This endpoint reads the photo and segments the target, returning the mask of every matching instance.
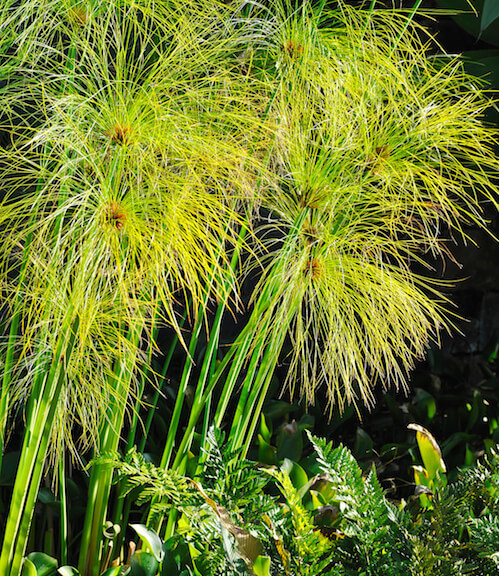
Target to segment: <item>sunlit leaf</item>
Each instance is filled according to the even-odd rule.
[[[56,559],[44,553],[38,552],[33,552],[28,555],[27,559],[31,561],[35,567],[37,576],[53,576],[56,572],[58,565],[58,563]]]
[[[143,551],[138,551],[132,556],[130,564],[130,569],[129,576],[156,576],[159,567],[159,563],[153,555],[147,552]]]
[[[22,571],[22,572],[21,576],[37,576],[37,571],[35,565],[29,559],[25,558],[23,562]]]
[[[150,549],[152,553],[158,562],[160,562],[163,560],[164,556],[163,544],[160,538],[155,531],[149,528],[142,524],[131,524],[131,527],[135,530],[142,540]]]
[[[75,568],[71,566],[63,566],[59,568],[58,567],[57,573],[61,575],[62,576],[80,576],[80,575],[79,571]],[[113,574],[107,574],[108,570],[99,576],[118,576],[119,573]]]
[[[270,569],[271,561],[268,556],[263,556],[259,555],[256,559],[253,565],[253,569],[255,576],[270,576]]]
[[[409,424],[408,428],[416,431],[416,436],[418,445],[424,465],[426,471],[430,480],[436,478],[437,474],[446,472],[446,467],[442,457],[441,450],[433,436],[422,426],[415,424]]]

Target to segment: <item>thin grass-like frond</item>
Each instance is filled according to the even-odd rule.
[[[442,284],[416,274],[413,266],[430,269],[434,257],[450,258],[453,234],[467,240],[466,227],[470,225],[486,226],[482,203],[499,204],[492,176],[499,167],[494,151],[497,133],[481,121],[488,102],[477,81],[465,74],[457,58],[430,57],[420,29],[407,22],[407,15],[392,10],[364,12],[352,9],[340,2],[337,10],[316,12],[308,5],[293,11],[274,24],[275,66],[264,69],[278,91],[272,110],[278,127],[271,162],[278,179],[267,191],[263,203],[271,213],[260,234],[267,251],[265,271],[255,292],[254,324],[268,331],[267,343],[287,334],[290,342],[288,386],[312,403],[317,385],[326,384],[330,404],[361,401],[372,405],[375,382],[404,386],[409,372],[432,340],[438,341],[439,329],[452,323]]]

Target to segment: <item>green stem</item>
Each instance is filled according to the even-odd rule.
[[[194,428],[198,421],[200,416],[203,412],[205,403],[227,368],[232,358],[236,351],[236,347],[231,347],[227,353],[223,360],[217,368],[208,386],[202,396],[201,400],[191,412],[185,432],[178,448],[176,457],[172,466],[173,469],[178,469],[183,458],[184,457],[191,433],[193,432]]]
[[[187,387],[194,363],[193,358],[196,350],[199,337],[203,322],[203,315],[199,314],[194,327],[189,345],[188,355],[186,358],[182,375],[171,419],[160,465],[164,469],[168,468],[172,457],[174,445],[181,414],[184,404],[184,400]],[[207,305],[209,296],[209,289],[207,291],[203,307]],[[162,522],[160,519],[156,524],[155,528],[158,532]],[[147,521],[148,526],[152,521],[152,513],[149,513]],[[191,414],[194,408],[194,404],[191,410]]]
[[[149,408],[146,422],[144,426],[144,431],[138,450],[141,454],[144,451],[145,445],[157,404],[166,375],[168,369],[175,350],[178,344],[178,336],[176,333],[173,338],[164,362],[158,385],[155,392],[153,400]],[[114,523],[124,527],[128,525],[128,519],[131,507],[131,500],[118,494],[115,509],[112,517]],[[134,418],[132,427],[128,436],[126,451],[127,452],[132,448],[135,442],[136,431],[138,423],[140,406],[142,402],[141,398],[146,376],[146,372],[141,381],[141,389],[134,411]],[[117,537],[114,549],[115,553],[119,553],[123,544],[125,534],[125,530],[122,530]],[[187,317],[185,312],[179,326],[182,328]],[[151,354],[149,354],[149,360],[151,360]]]
[[[236,450],[240,448],[244,445],[243,458],[246,454],[257,422],[259,421],[261,409],[269,388],[285,337],[286,331],[282,330],[274,340],[267,345],[265,352],[260,362],[256,375],[251,372],[248,373],[248,381],[245,393],[241,395],[241,400],[238,405],[233,421],[229,437],[229,444],[232,450]],[[260,353],[256,349],[256,353],[260,359]]]
[[[156,389],[150,406],[148,410],[146,422],[145,421],[143,435],[139,444],[138,451],[143,452],[154,416],[159,399],[173,355],[177,347],[179,342],[177,333],[175,334],[170,345],[169,349],[164,361],[158,385]],[[183,318],[179,325],[182,329],[188,315],[184,314]]]
[[[14,356],[15,346],[18,336],[18,330],[20,317],[19,308],[22,298],[21,294],[26,272],[27,264],[32,238],[31,232],[27,236],[23,250],[23,255],[21,261],[21,266],[18,283],[18,289],[15,296],[15,301],[12,308],[13,314],[9,328],[9,333],[4,364],[4,370],[1,387],[0,398],[0,471],[2,466],[5,438],[6,425],[9,411],[10,385],[14,363]],[[29,224],[32,225],[33,216]],[[39,181],[37,188],[41,185]]]
[[[255,340],[252,356],[245,378],[237,407],[234,415],[228,443],[233,451],[243,447],[243,457],[247,453],[255,428],[259,420],[261,411],[287,333],[287,328],[292,316],[287,315],[279,330],[270,341],[266,342],[266,334],[273,320],[270,313],[262,325],[261,319],[265,314],[269,304],[272,300],[273,285],[271,283],[260,295],[248,324],[253,327],[253,331],[248,334],[249,338]],[[284,245],[281,249],[282,253],[292,253],[294,249],[294,243],[309,213],[309,209],[303,209],[297,216],[289,232]],[[221,415],[216,422],[221,426]],[[272,270],[269,275],[272,279]]]
[[[199,315],[196,321],[189,345],[188,354],[186,358],[179,387],[177,394],[163,453],[160,465],[164,469],[168,468],[172,455],[177,431],[184,402],[187,387],[194,363],[193,357],[194,357],[203,322],[202,315]],[[208,296],[206,296],[205,305],[207,302]]]
[[[423,1],[424,0],[417,0],[408,15],[408,17],[402,29],[397,37],[395,45],[393,47],[391,54],[393,55],[397,47],[399,42],[407,29],[414,18]]]
[[[20,572],[30,527],[48,448],[52,427],[59,401],[60,395],[65,378],[64,363],[69,360],[74,344],[78,321],[71,318],[73,312],[69,311],[63,323],[55,353],[49,370],[44,379],[41,390],[41,394],[36,401],[25,431],[22,450],[23,457],[20,463],[16,477],[0,560],[0,574],[7,576],[18,576]]]
[[[191,410],[191,418],[193,413],[199,417],[200,412],[199,407],[205,408],[207,397],[204,393],[210,370],[217,352],[222,319],[227,306],[226,299],[231,285],[226,283],[221,301],[218,306],[209,336],[207,349],[204,356]],[[169,466],[172,456],[175,437],[177,433],[186,388],[193,366],[193,356],[196,349],[203,320],[202,314],[200,312],[194,328],[189,347],[189,355],[186,360],[178,393],[160,466],[165,469]],[[235,270],[238,264],[242,247],[247,233],[247,229],[244,225],[240,231],[230,265],[231,272]],[[184,434],[183,448],[185,449],[189,443]],[[207,290],[204,306],[208,303],[209,290]],[[177,458],[183,459],[183,455],[177,454]]]
[[[68,519],[67,498],[66,487],[65,464],[65,456],[63,453],[59,458],[59,482],[60,504],[60,557],[61,565],[67,565],[68,534]]]
[[[223,359],[214,371],[206,387],[195,406],[191,410],[190,417],[173,463],[172,468],[177,470],[185,456],[196,425],[214,389],[230,364],[230,370],[215,412],[214,419],[215,428],[219,428],[236,384],[238,377],[242,370],[247,358],[248,352],[254,339],[255,324],[250,320],[241,332],[236,340],[230,347]],[[254,311],[252,318],[259,316]],[[259,311],[263,311],[263,307],[259,307]],[[206,445],[205,438],[202,446]]]
[[[92,467],[89,485],[89,494],[80,548],[79,569],[82,576],[95,576],[99,575],[102,534],[112,481],[113,470],[110,466],[98,463]],[[128,354],[121,356],[114,371],[113,381],[117,402],[110,406],[101,434],[100,443],[100,450],[101,454],[117,451],[124,418],[126,404],[137,359],[136,355]],[[127,339],[137,348],[140,340],[141,330],[139,326],[131,328]]]

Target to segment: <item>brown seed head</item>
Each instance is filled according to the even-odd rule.
[[[82,27],[86,25],[88,19],[88,15],[84,7],[80,6],[75,6],[70,9],[68,16],[69,19],[72,23]]]
[[[376,147],[375,152],[379,159],[386,159],[389,157],[390,153],[390,147],[387,145]]]
[[[317,227],[307,223],[303,227],[303,235],[305,242],[309,245],[317,243],[320,238],[320,232]]]
[[[306,268],[306,272],[312,280],[316,280],[321,277],[324,273],[324,269],[323,264],[318,258],[312,257],[308,263]]]
[[[293,58],[297,58],[303,55],[304,51],[304,46],[298,42],[292,40],[288,40],[281,46],[281,50],[286,53],[289,57]]]
[[[373,174],[379,174],[383,172],[383,165],[386,160],[390,157],[391,150],[389,145],[383,145],[375,148],[374,155],[370,156],[367,161],[370,169],[371,169]]]
[[[115,143],[121,145],[127,145],[131,143],[132,139],[132,128],[125,124],[117,123],[112,126],[108,132],[110,139]]]
[[[111,201],[106,207],[104,213],[104,219],[106,223],[110,225],[114,228],[118,230],[122,230],[126,221],[126,215],[122,207],[119,203],[115,201]]]
[[[315,208],[319,208],[326,197],[326,191],[319,189],[314,189],[310,187],[305,187],[299,196],[299,203],[301,207]]]

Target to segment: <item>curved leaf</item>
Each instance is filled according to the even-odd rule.
[[[121,576],[123,573],[123,567],[121,566],[117,566],[110,568],[104,572],[99,576]]]
[[[159,563],[155,557],[151,554],[144,551],[140,551],[135,553],[132,557],[131,561],[130,566],[129,576],[156,576],[159,568]]]
[[[28,555],[27,559],[32,562],[35,567],[37,576],[52,576],[56,574],[58,563],[56,559],[45,554],[40,552],[33,552]]]
[[[25,558],[24,561],[21,576],[37,576],[36,568],[34,564],[29,559]]]
[[[147,544],[155,558],[158,562],[162,561],[164,557],[163,544],[161,540],[157,534],[152,530],[148,528],[142,524],[131,524],[131,526],[137,533],[143,542]]]
[[[256,559],[253,568],[254,574],[257,576],[270,576],[270,558],[267,556],[263,556],[259,555]]]
[[[409,424],[408,428],[416,431],[417,442],[426,471],[430,480],[436,478],[437,474],[441,474],[446,472],[446,467],[442,457],[441,451],[434,437],[422,426],[415,424]]]
[[[484,3],[481,20],[481,31],[483,31],[499,17],[499,4],[498,0],[485,0]]]
[[[57,573],[61,575],[62,576],[80,576],[80,575],[79,571],[75,568],[71,566],[66,565],[59,568],[58,567]],[[103,576],[105,575],[100,575]]]
[[[499,45],[499,38],[498,34],[499,26],[499,22],[495,19],[489,23],[486,29],[482,28],[482,16],[484,4],[483,0],[473,0],[474,10],[470,5],[469,0],[436,0],[439,6],[448,11],[457,24],[468,33],[476,37],[480,36],[481,39],[493,45]],[[492,0],[492,3],[497,2],[497,0]]]

